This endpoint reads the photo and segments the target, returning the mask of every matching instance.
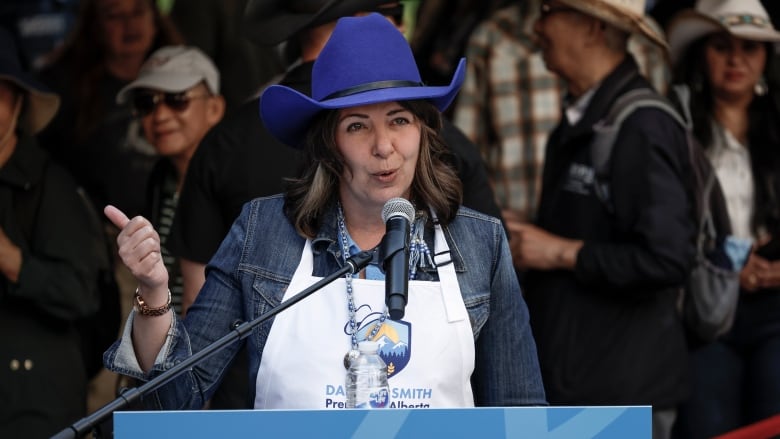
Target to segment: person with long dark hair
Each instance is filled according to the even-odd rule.
[[[690,109],[694,134],[712,163],[723,190],[734,236],[754,241],[754,249],[740,275],[741,291],[734,324],[730,332],[715,342],[692,352],[692,397],[683,405],[677,427],[681,438],[708,438],[780,413],[780,244],[780,111],[778,104],[780,85],[774,81],[773,61],[780,34],[773,26],[766,11],[758,0],[699,0],[694,8],[681,11],[670,22],[668,36],[675,73],[674,84],[683,85],[690,91]]]
[[[50,152],[55,160],[64,165],[84,188],[96,206],[113,203],[133,214],[140,214],[144,205],[144,193],[136,189],[145,183],[156,160],[154,148],[143,138],[142,129],[129,104],[119,104],[114,100],[118,92],[137,77],[143,63],[153,51],[167,45],[183,44],[183,39],[168,19],[163,16],[153,0],[82,0],[74,29],[63,46],[52,53],[49,60],[40,73],[40,79],[62,97],[62,108],[50,125],[41,135],[42,146]]]

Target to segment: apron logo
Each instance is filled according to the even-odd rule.
[[[379,342],[379,348],[378,353],[388,367],[388,378],[390,378],[404,369],[410,360],[411,354],[411,324],[404,321],[395,321],[386,319],[371,341],[375,341]],[[368,336],[379,322],[380,313],[372,313],[361,322],[358,332],[358,339],[363,339]]]

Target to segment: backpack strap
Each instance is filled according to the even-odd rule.
[[[594,126],[595,135],[591,144],[591,161],[594,171],[594,187],[596,196],[601,200],[610,214],[614,213],[614,207],[611,201],[609,186],[610,168],[612,151],[623,121],[638,108],[657,108],[667,113],[683,127],[688,131],[690,125],[678,112],[671,102],[650,88],[638,88],[623,94],[611,106],[606,116]]]
[[[686,133],[688,144],[688,150],[692,171],[693,182],[695,189],[694,194],[696,206],[696,217],[698,221],[697,253],[702,254],[716,245],[717,235],[716,225],[711,208],[711,203],[713,192],[717,183],[716,173],[709,160],[705,155],[700,145],[693,136],[692,123],[686,125]],[[672,89],[672,96],[676,101],[686,121],[692,121],[690,109],[690,89],[684,85],[674,85]]]
[[[591,146],[591,158],[594,170],[594,192],[605,206],[610,214],[614,214],[614,207],[611,201],[609,189],[610,163],[612,150],[623,121],[638,108],[656,108],[665,112],[685,129],[688,153],[692,171],[693,194],[696,205],[696,216],[698,224],[697,250],[700,254],[715,244],[717,233],[710,202],[712,193],[716,184],[716,175],[700,146],[693,136],[690,108],[690,91],[686,86],[672,86],[672,98],[678,103],[677,107],[669,100],[648,88],[634,89],[620,96],[611,107],[606,117],[594,126],[595,136]]]

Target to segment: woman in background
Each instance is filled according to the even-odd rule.
[[[714,167],[724,193],[734,236],[754,240],[754,250],[740,274],[741,293],[733,329],[718,341],[694,351],[692,355],[693,379],[692,397],[682,408],[676,428],[680,438],[708,438],[780,413],[780,269],[780,112],[778,108],[780,85],[772,80],[772,63],[780,34],[773,27],[768,15],[758,0],[699,0],[694,9],[683,10],[671,20],[667,35],[675,71],[675,83],[686,85],[689,90],[694,134],[703,146]]]
[[[182,44],[182,39],[174,27],[159,11],[154,0],[82,0],[75,27],[64,46],[51,55],[51,59],[41,72],[41,80],[61,96],[63,105],[52,123],[42,134],[41,143],[57,161],[64,165],[84,188],[96,206],[112,203],[132,214],[140,214],[144,205],[144,191],[137,190],[144,185],[156,159],[153,147],[143,139],[142,129],[129,104],[119,104],[114,100],[120,90],[136,78],[145,59],[155,50],[166,45]]]

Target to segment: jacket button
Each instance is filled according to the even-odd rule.
[[[20,367],[20,363],[19,360],[15,359],[12,359],[9,366],[11,371],[18,371]]]
[[[26,371],[30,371],[33,367],[34,364],[32,360],[28,359],[25,359],[24,364],[24,368]]]

